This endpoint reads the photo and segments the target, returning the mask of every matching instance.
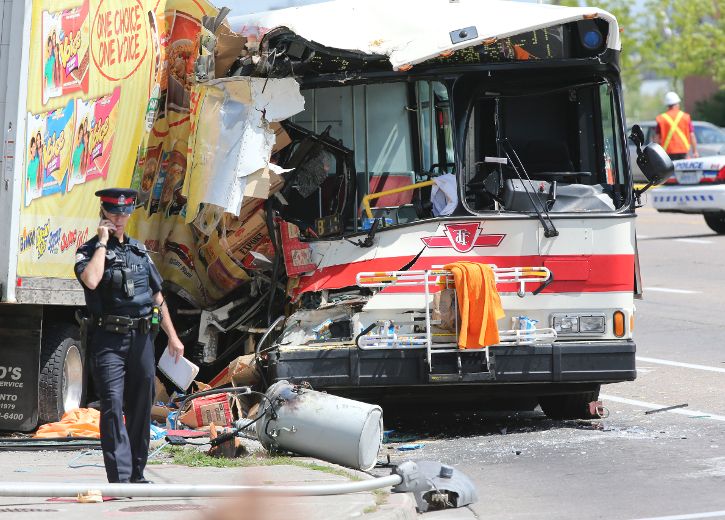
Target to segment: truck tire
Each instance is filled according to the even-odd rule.
[[[55,422],[61,419],[65,412],[81,407],[85,404],[86,388],[86,379],[85,354],[80,340],[75,338],[80,335],[77,328],[70,326],[63,326],[43,332],[41,351],[38,403],[39,419],[40,423]]]
[[[708,212],[703,214],[706,224],[714,231],[719,234],[725,234],[725,212]]]
[[[558,420],[569,419],[587,419],[592,418],[588,405],[590,402],[598,400],[599,392],[599,386],[594,391],[579,393],[539,396],[539,404],[542,410],[549,418]]]

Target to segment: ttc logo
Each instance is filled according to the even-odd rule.
[[[478,223],[464,223],[460,224],[445,224],[444,236],[435,236],[422,238],[427,247],[438,248],[452,248],[461,253],[466,253],[470,251],[475,247],[497,247],[506,236],[502,234],[495,234],[485,235],[481,234],[481,229]]]

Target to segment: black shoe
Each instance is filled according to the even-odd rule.
[[[137,479],[133,479],[129,482],[131,483],[138,484],[153,484],[153,481],[147,480],[148,479],[141,477],[143,478]]]

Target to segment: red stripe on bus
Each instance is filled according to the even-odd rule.
[[[628,254],[619,255],[590,255],[500,256],[460,257],[461,260],[491,264],[501,267],[548,267],[553,275],[553,281],[543,292],[548,293],[597,292],[628,292],[634,290],[634,255]],[[397,271],[412,260],[413,256],[382,258],[327,267],[301,278],[295,294],[326,289],[337,289],[356,285],[356,274],[361,272]],[[420,257],[409,269],[414,270],[421,270],[450,263],[456,259],[452,256]],[[385,292],[422,292],[422,289],[411,287],[388,287]],[[503,292],[516,291],[514,284],[499,284],[499,290]],[[530,284],[526,289],[531,290]]]

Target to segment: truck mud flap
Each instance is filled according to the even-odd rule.
[[[39,372],[42,314],[42,307],[10,304],[0,304],[0,430],[25,432],[34,430],[38,421],[38,379]]]

